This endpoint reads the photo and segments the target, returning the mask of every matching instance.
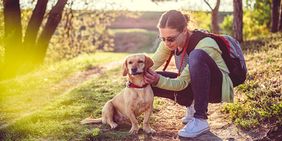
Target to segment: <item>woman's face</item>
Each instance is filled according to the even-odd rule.
[[[159,35],[160,33],[159,37],[164,43],[167,48],[172,51],[179,47],[183,46],[183,45],[185,41],[185,34],[186,30],[182,31],[184,32],[180,32],[176,29],[168,28],[159,28]]]

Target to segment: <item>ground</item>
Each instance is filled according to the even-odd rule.
[[[179,130],[185,126],[181,123],[181,119],[185,114],[185,110],[186,108],[175,103],[174,101],[162,98],[158,98],[163,104],[155,110],[152,116],[153,121],[151,121],[151,125],[156,131],[156,133],[152,135],[148,135],[144,134],[141,130],[138,135],[134,136],[130,136],[127,140],[159,140],[163,141],[168,140],[166,141],[179,140],[210,140],[214,141],[221,140],[226,140],[230,141],[237,140],[249,140],[260,139],[267,135],[268,130],[264,129],[260,129],[259,131],[244,131],[235,126],[228,118],[228,115],[224,114],[220,112],[222,104],[209,104],[208,113],[208,117],[209,117],[208,121],[210,126],[210,131],[196,138],[192,139],[183,138],[179,138],[177,134],[178,130]],[[85,79],[90,79],[86,76],[90,77],[94,75],[91,73],[97,73],[97,71],[94,71],[90,69],[87,71],[79,75],[83,75]],[[114,62],[99,70],[101,71],[110,69],[115,66],[121,65],[121,62]],[[119,128],[115,130],[130,130],[130,125],[126,126],[127,125],[119,127]],[[102,126],[102,131],[107,132],[113,132],[107,127]]]

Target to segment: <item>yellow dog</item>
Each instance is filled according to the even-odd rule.
[[[125,119],[130,120],[132,126],[129,132],[131,134],[137,134],[139,129],[138,124],[136,117],[143,113],[144,113],[143,130],[147,133],[155,133],[155,130],[150,127],[149,123],[149,119],[153,109],[153,103],[154,95],[151,86],[144,82],[144,74],[149,68],[153,66],[153,62],[152,59],[143,54],[135,54],[127,57],[124,63],[123,67],[124,71],[123,72],[123,76],[127,76],[128,80],[127,85],[121,92],[110,100],[106,102],[102,110],[102,118],[96,119],[91,118],[87,118],[81,121],[81,124],[94,123],[98,123],[109,124],[111,127],[113,129],[117,127],[117,122],[121,122]]]

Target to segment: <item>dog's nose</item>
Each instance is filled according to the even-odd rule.
[[[133,68],[131,69],[132,73],[136,73],[137,72],[137,68]]]

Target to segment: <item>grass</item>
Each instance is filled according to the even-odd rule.
[[[61,96],[56,98],[53,102],[44,107],[40,111],[18,121],[12,125],[0,131],[0,134],[3,139],[14,140],[36,140],[40,139],[57,140],[73,140],[77,139],[82,140],[91,140],[92,134],[98,131],[96,131],[89,126],[83,126],[79,124],[80,120],[86,117],[91,113],[95,117],[101,116],[101,109],[104,103],[109,99],[119,92],[119,90],[123,87],[124,83],[123,77],[117,77],[113,82],[110,76],[119,76],[121,70],[115,69],[107,73],[94,79],[88,81],[82,84],[78,87],[67,93]],[[112,135],[109,137],[113,137]]]
[[[248,74],[246,82],[236,88],[236,99],[235,103],[225,105],[223,112],[228,113],[232,121],[238,126],[244,129],[247,129],[263,127],[282,126],[282,63],[282,42],[281,40],[282,34],[275,34],[267,37],[262,40],[255,41],[251,44],[247,42],[244,46],[245,46],[246,57],[248,72]]]
[[[99,69],[99,65],[109,63],[123,58],[126,54],[122,53],[118,53],[114,55],[111,53],[105,53],[99,52],[94,55],[82,55],[74,59],[67,61],[63,61],[52,65],[48,65],[44,66],[38,70],[24,76],[19,77],[15,79],[3,81],[0,82],[0,112],[1,114],[0,119],[0,123],[5,123],[15,119],[19,117],[27,115],[32,112],[36,111],[42,107],[52,102],[57,97],[61,95],[71,88],[71,84],[68,84],[62,80],[64,80],[78,72],[84,71],[90,69]]]

